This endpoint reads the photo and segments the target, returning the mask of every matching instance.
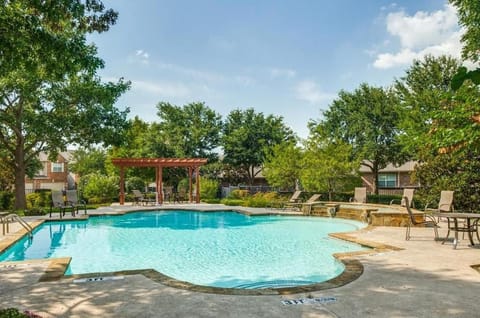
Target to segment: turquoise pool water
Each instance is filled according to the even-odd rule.
[[[232,212],[213,212],[159,211],[127,214],[120,216],[107,216],[91,217],[85,221],[59,222],[46,222],[35,230],[33,240],[23,239],[0,255],[0,261],[8,261],[63,257],[73,257],[66,274],[76,274],[152,268],[168,276],[195,284],[218,287],[251,288],[278,287],[309,284],[324,281],[337,276],[344,270],[343,264],[333,258],[332,253],[362,250],[361,246],[328,237],[328,233],[353,231],[366,225],[351,220],[307,217],[273,216],[258,216],[252,217]]]

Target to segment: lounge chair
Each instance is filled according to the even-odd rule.
[[[67,206],[65,204],[63,193],[63,191],[60,191],[54,190],[51,192],[52,202],[50,209],[50,213],[49,214],[51,218],[52,210],[54,208],[59,208],[60,210],[60,218],[65,215],[65,210]],[[72,216],[74,216],[74,210],[72,210]]]
[[[84,214],[87,214],[86,203],[84,200],[80,200],[78,199],[78,195],[76,190],[67,190],[66,193],[66,205],[71,206],[76,212],[78,214],[80,208],[83,208],[84,212]]]
[[[354,191],[354,197],[350,198],[350,202],[365,203],[367,202],[367,192],[365,187],[356,187]]]
[[[409,206],[415,208],[413,200],[414,193],[415,189],[404,189],[403,191],[402,199],[394,199],[390,201],[390,205],[394,204],[395,202],[399,202],[402,207],[404,207],[406,206],[406,202],[403,198],[406,197],[408,198]]]
[[[138,190],[135,189],[131,191],[134,195],[134,204],[142,204],[147,205],[145,204],[156,202],[155,200],[147,198]]]
[[[300,202],[300,196],[302,192],[298,190],[294,192],[288,201],[280,202],[274,202],[272,205],[272,207],[279,208],[283,208],[283,209],[287,207],[287,205],[289,205]]]
[[[308,210],[304,212],[307,212],[305,213],[310,214],[311,210],[313,204],[316,203],[321,196],[321,194],[313,194],[308,200],[304,202],[292,203],[288,203],[287,202],[286,207],[296,208],[300,210],[305,206],[308,206]]]
[[[434,230],[435,240],[438,240],[438,227],[439,227],[433,216],[424,213],[425,219],[424,221],[416,221],[412,211],[411,210],[408,197],[402,197],[405,202],[405,208],[406,208],[409,215],[409,221],[407,224],[406,235],[405,239],[410,241],[410,230],[411,226],[423,225],[427,227],[433,227]]]

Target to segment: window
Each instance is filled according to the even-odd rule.
[[[390,174],[379,174],[378,179],[378,187],[381,188],[389,188],[396,187],[397,185],[396,179],[396,174],[392,174],[394,173]]]
[[[58,172],[64,172],[64,164],[62,163],[52,163],[51,169],[53,173]]]

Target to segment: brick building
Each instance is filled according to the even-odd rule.
[[[417,162],[413,161],[409,161],[402,165],[396,166],[392,164],[388,164],[386,168],[380,170],[378,178],[378,186],[380,194],[402,194],[404,188],[415,188],[419,186],[417,183],[413,183],[411,179],[411,175],[415,168]],[[363,186],[367,188],[367,192],[374,192],[373,181],[373,175],[368,167],[362,165],[360,170]]]
[[[57,160],[52,162],[48,158],[48,154],[42,152],[39,155],[39,160],[41,161],[42,167],[31,180],[28,176],[25,180],[26,193],[33,192],[38,189],[62,190],[69,189],[74,189],[76,186],[76,176],[68,171],[68,163],[71,162],[73,156],[71,151],[67,151],[65,152],[60,152],[57,157]]]

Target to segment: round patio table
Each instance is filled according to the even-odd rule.
[[[448,227],[448,231],[446,236],[442,244],[446,242],[449,236],[451,230],[454,231],[454,235],[453,248],[456,249],[458,242],[458,232],[467,233],[472,247],[475,245],[473,239],[473,233],[476,233],[477,238],[480,243],[480,239],[478,231],[478,224],[480,220],[480,213],[449,212],[438,212],[433,214],[434,216],[447,218]],[[459,220],[467,220],[463,226],[459,226]]]

